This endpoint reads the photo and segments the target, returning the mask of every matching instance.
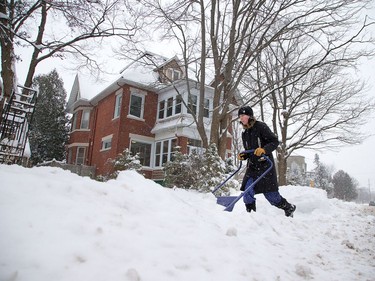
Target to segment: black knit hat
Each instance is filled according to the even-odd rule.
[[[238,112],[238,116],[240,116],[242,114],[250,116],[253,116],[253,111],[251,107],[249,106],[244,106],[240,108]]]

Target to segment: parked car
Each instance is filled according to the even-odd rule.
[[[375,206],[375,201],[370,201],[369,204],[369,206]]]

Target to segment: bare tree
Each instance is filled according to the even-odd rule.
[[[237,102],[241,103],[238,98],[240,83],[250,83],[253,90],[250,94],[244,97],[242,102],[251,105],[264,102],[273,97],[276,89],[280,90],[286,85],[291,85],[312,74],[317,69],[331,63],[340,62],[338,58],[341,54],[346,61],[345,67],[353,66],[358,58],[369,53],[354,52],[350,48],[356,43],[368,41],[362,37],[372,23],[365,22],[353,32],[346,33],[356,22],[358,13],[371,2],[367,0],[353,0],[349,1],[335,0],[299,1],[267,1],[215,0],[207,2],[202,0],[169,2],[167,6],[156,0],[140,0],[149,9],[153,22],[163,34],[162,39],[170,40],[175,39],[179,44],[186,69],[194,65],[199,83],[202,85],[200,89],[201,94],[198,107],[202,109],[204,97],[204,84],[210,84],[214,89],[214,103],[210,130],[211,135],[207,136],[202,124],[203,110],[199,110],[194,118],[203,143],[206,147],[210,143],[217,143],[220,156],[225,157],[227,133],[232,121],[232,114],[236,109],[232,104]],[[301,48],[300,37],[308,38],[315,43],[311,46],[304,46],[305,52],[300,54],[304,64],[289,65],[288,72],[279,72],[277,79],[268,79],[256,69],[262,66],[264,54],[275,48],[274,45],[282,41],[295,39],[295,43]],[[278,132],[277,110],[273,113],[274,131]],[[327,96],[335,90],[330,87]],[[342,75],[337,70],[335,75]],[[330,71],[327,66],[324,71]],[[324,87],[328,90],[328,83]]]
[[[32,48],[32,54],[24,86],[31,87],[37,65],[48,58],[55,57],[65,58],[68,53],[84,60],[87,67],[98,68],[95,51],[104,38],[115,37],[127,40],[137,32],[141,23],[128,12],[126,0],[96,1],[77,0],[67,1],[59,0],[55,1],[45,0],[32,1],[0,0],[0,36],[2,63],[3,97],[0,102],[0,114],[5,100],[9,97],[16,85],[14,69],[15,61],[21,58],[22,54],[16,54],[14,50],[15,44],[27,48]]]
[[[366,118],[375,107],[374,100],[365,96],[364,83],[356,79],[353,72],[348,72],[348,68],[355,65],[359,57],[371,55],[371,53],[358,49],[349,50],[349,46],[357,42],[358,32],[354,37],[350,37],[345,41],[341,40],[340,48],[337,40],[325,49],[330,53],[323,53],[319,55],[311,51],[315,45],[310,36],[306,37],[302,35],[274,42],[268,49],[263,52],[263,56],[258,65],[258,71],[256,76],[252,78],[253,92],[268,94],[258,97],[264,101],[263,111],[269,110],[272,114],[271,119],[274,132],[278,133],[281,144],[277,151],[279,181],[281,185],[286,185],[286,162],[288,157],[298,149],[332,149],[344,144],[359,144],[365,137],[360,132],[361,125],[365,123]],[[321,59],[322,55],[326,56]]]

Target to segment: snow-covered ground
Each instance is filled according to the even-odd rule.
[[[246,213],[242,202],[237,203],[232,213],[224,212],[212,194],[202,194],[191,191],[164,188],[132,171],[122,172],[116,181],[100,183],[57,168],[45,167],[27,169],[17,166],[0,165],[0,281],[159,281],[212,281],[325,280],[375,280],[375,216],[370,207],[328,199],[323,191],[306,187],[280,187],[281,194],[298,207],[293,219],[285,217],[283,211],[269,205],[262,195],[257,195],[257,213]]]

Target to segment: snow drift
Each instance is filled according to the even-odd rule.
[[[117,180],[101,183],[71,173],[58,168],[44,167],[28,169],[17,166],[0,165],[0,280],[5,281],[100,281],[115,280],[136,281],[233,280],[237,281],[262,280],[375,280],[375,216],[365,206],[342,202],[335,199],[327,199],[324,191],[306,187],[282,187],[279,192],[298,208],[293,219],[285,217],[283,211],[269,205],[262,195],[257,195],[257,213],[246,213],[242,202],[237,203],[232,213],[225,212],[212,195],[177,189],[167,189],[145,178],[133,171],[121,172]]]

